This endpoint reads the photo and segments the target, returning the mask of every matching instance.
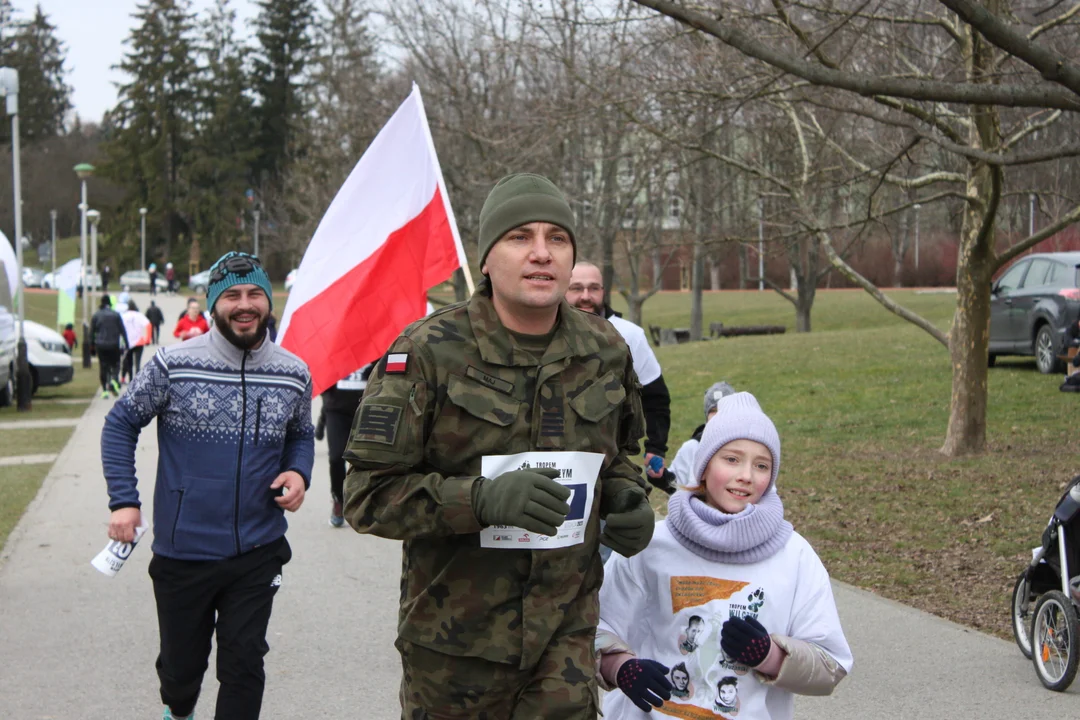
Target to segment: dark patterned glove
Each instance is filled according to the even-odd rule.
[[[767,630],[760,623],[755,617],[747,618],[731,618],[723,624],[721,632],[721,648],[728,657],[741,664],[751,667],[755,667],[763,662],[769,654],[772,642]]]
[[[667,677],[669,669],[655,660],[633,658],[623,663],[617,674],[617,685],[634,704],[644,712],[651,712],[653,706],[660,707],[670,698],[671,684]]]

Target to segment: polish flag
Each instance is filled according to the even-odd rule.
[[[310,368],[315,395],[383,354],[406,326],[426,314],[426,290],[447,280],[466,260],[425,114],[419,89],[414,83],[412,92],[374,139],[328,207],[302,259],[280,325],[278,343],[304,360]]]

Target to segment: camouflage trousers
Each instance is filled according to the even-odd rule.
[[[403,640],[397,642],[402,657],[403,677],[401,690],[402,720],[595,720],[597,712],[594,648],[594,631],[553,638],[536,667],[524,670],[512,665],[492,662],[480,658],[452,656],[425,648]]]

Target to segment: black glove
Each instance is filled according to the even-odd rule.
[[[635,555],[647,546],[653,534],[655,519],[655,514],[643,490],[639,488],[629,488],[620,492],[613,500],[613,508],[606,517],[606,524],[599,541],[621,555],[628,557]]]
[[[671,697],[670,692],[672,686],[667,677],[669,669],[655,660],[633,658],[623,663],[618,671],[616,681],[618,686],[631,701],[643,712],[651,712],[653,706],[660,707]]]
[[[672,495],[677,488],[677,476],[668,469],[665,468],[661,477],[657,478],[647,476],[648,482],[668,495]]]
[[[473,497],[474,513],[483,526],[506,525],[520,527],[532,532],[548,535],[555,535],[558,526],[564,522],[571,509],[566,502],[572,494],[570,490],[556,481],[560,471],[552,468],[532,470],[524,469],[504,473],[493,479],[482,479]]]
[[[755,617],[741,618],[736,617],[728,620],[723,624],[721,632],[721,647],[727,656],[738,663],[751,667],[755,667],[763,662],[769,654],[772,642],[768,632]]]

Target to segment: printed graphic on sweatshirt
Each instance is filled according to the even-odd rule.
[[[680,635],[678,641],[679,651],[684,655],[692,653],[697,650],[702,639],[701,635],[705,628],[704,619],[699,615],[693,615],[689,617],[686,628]]]
[[[732,676],[724,676],[717,684],[717,693],[713,709],[722,716],[726,718],[733,718],[738,715],[740,703],[738,697],[738,691],[739,679]]]
[[[682,662],[672,667],[669,676],[670,681],[672,685],[671,694],[672,698],[677,701],[681,700],[686,701],[693,697],[695,690],[690,674],[685,662]]]
[[[733,602],[729,605],[729,617],[734,618],[745,618],[750,617],[757,618],[759,612],[765,603],[765,592],[759,587],[745,597],[745,604]]]
[[[672,611],[674,615],[685,609],[703,606],[714,600],[729,600],[734,594],[749,586],[748,582],[728,580],[706,576],[672,576],[670,580],[670,588],[672,600]]]

